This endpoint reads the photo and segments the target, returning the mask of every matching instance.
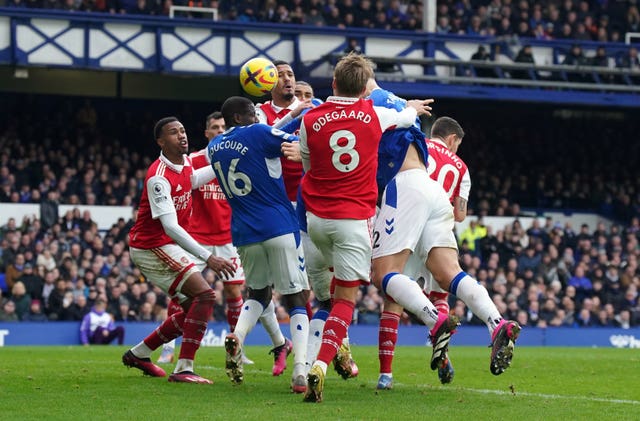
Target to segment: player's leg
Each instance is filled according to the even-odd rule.
[[[294,365],[291,386],[294,393],[303,393],[306,389],[305,368],[309,329],[309,320],[306,308],[309,286],[305,269],[305,257],[303,252],[299,233],[295,232],[272,239],[267,242],[270,249],[270,265],[274,275],[274,289],[282,295],[282,303],[289,313],[291,338],[294,354]],[[280,356],[286,364],[286,355],[281,352]]]
[[[377,389],[383,390],[388,389],[392,389],[393,383],[392,364],[397,340],[399,323],[403,310],[401,306],[385,297],[383,311],[381,315],[379,327],[378,349],[379,359],[379,377],[377,385]]]
[[[310,402],[321,402],[323,398],[324,379],[328,365],[333,359],[342,343],[352,319],[357,293],[361,282],[368,282],[370,269],[371,253],[371,220],[328,220],[317,217],[308,211],[307,216],[309,227],[309,233],[314,243],[322,253],[327,261],[333,262],[335,291],[332,307],[324,327],[321,346],[318,355],[307,376],[307,389],[304,400]]]
[[[458,254],[456,249],[445,247],[437,247],[430,250],[427,262],[427,267],[442,288],[455,295],[464,302],[475,315],[486,323],[491,334],[492,348],[490,369],[493,374],[498,375],[505,371],[509,366],[512,358],[515,342],[519,336],[520,328],[517,322],[504,320],[487,292],[486,288],[462,270],[458,262]]]
[[[432,289],[427,295],[429,299],[439,311],[449,314],[450,312],[450,307],[448,301],[448,296],[449,294],[438,287],[437,291]],[[444,358],[441,362],[437,369],[438,377],[442,384],[447,384],[452,382],[455,373],[450,358],[449,352],[447,351]]]
[[[446,314],[440,314],[423,293],[419,285],[403,272],[412,252],[424,259],[426,255],[422,242],[432,209],[430,193],[426,188],[430,179],[426,172],[421,170],[409,170],[400,173],[388,184],[383,195],[381,208],[375,223],[372,269],[374,285],[384,292],[388,298],[416,316],[430,329],[430,335],[434,346],[431,361],[432,370],[441,361],[447,348],[450,337],[457,324],[457,319]]]
[[[176,295],[174,283],[178,284],[181,280],[197,271],[197,269],[183,250],[176,245],[167,245],[156,249],[146,250],[131,248],[131,258],[144,275],[170,296]],[[183,334],[183,327],[186,315],[181,307],[169,317],[157,328],[142,341],[123,354],[122,361],[125,366],[138,368],[148,375],[158,377],[166,376],[165,371],[151,362],[150,358],[152,352],[163,344],[171,341]]]
[[[213,312],[213,308],[215,303],[215,292],[209,285],[200,272],[198,271],[187,275],[181,286],[179,282],[175,290],[189,298],[190,303],[188,307],[182,307],[185,309],[183,327],[183,337],[177,364],[172,375],[169,377],[169,381],[180,382],[201,383],[212,384],[210,380],[197,376],[194,372],[194,361],[195,355],[200,346],[200,343],[206,331],[209,320]]]
[[[172,338],[172,340],[162,345],[162,350],[160,355],[158,359],[158,363],[172,363],[174,360],[175,346],[176,340]],[[177,296],[176,298],[170,299],[167,308],[167,318],[170,318],[174,314],[183,310],[179,303],[179,299]]]
[[[233,262],[236,270],[234,274],[231,278],[223,278],[223,294],[227,307],[227,321],[229,325],[229,331],[233,332],[237,323],[243,304],[242,290],[245,279],[244,269],[237,250],[231,243],[219,246],[213,246],[213,251],[216,256],[222,257],[228,259]],[[243,348],[242,358],[243,364],[253,364],[253,361],[247,358]]]

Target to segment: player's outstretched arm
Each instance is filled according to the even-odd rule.
[[[431,112],[432,108],[430,105],[436,100],[432,99],[417,100],[415,99],[407,101],[407,106],[415,109],[418,116],[423,115],[431,116]]]
[[[208,165],[207,166],[194,170],[191,179],[192,185],[192,189],[197,189],[213,180],[216,176],[212,166]],[[204,155],[208,157],[208,154]]]

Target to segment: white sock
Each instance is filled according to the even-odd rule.
[[[384,279],[382,284],[384,292],[397,303],[422,320],[430,329],[434,327],[438,319],[438,311],[423,293],[418,284],[405,275],[397,273],[389,273]]]
[[[477,317],[486,323],[491,334],[502,318],[497,308],[491,299],[485,287],[480,284],[465,272],[461,272],[453,280],[450,287],[450,292],[462,300]]]
[[[193,360],[187,359],[179,359],[173,372],[176,373],[184,372],[185,371],[192,372],[194,371],[193,366]]]
[[[136,345],[132,348],[131,347],[131,352],[137,357],[142,359],[146,358],[150,358],[152,351],[144,342],[145,341],[142,341]]]
[[[310,368],[313,363],[317,357],[322,341],[322,336],[325,323],[325,320],[321,319],[312,319],[309,324],[309,334],[307,348],[307,357],[306,355],[307,364]]]
[[[293,346],[294,360],[294,364],[300,364],[304,366],[306,362],[306,355],[308,343],[309,331],[309,319],[305,307],[294,308],[290,317],[290,325],[291,339]]]
[[[241,344],[243,344],[246,337],[256,324],[264,309],[258,301],[251,299],[247,299],[244,303],[235,328],[233,333],[237,336]]]
[[[283,345],[285,341],[284,335],[283,335],[276,317],[275,312],[275,306],[271,300],[269,304],[260,315],[260,321],[269,335],[274,346],[275,347]]]

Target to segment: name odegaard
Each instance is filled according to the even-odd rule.
[[[369,114],[362,111],[358,111],[352,110],[348,112],[345,109],[340,111],[334,111],[323,115],[317,118],[317,119],[312,125],[312,129],[317,132],[325,125],[329,122],[336,120],[347,119],[356,119],[361,121],[367,124],[371,121],[371,117]]]

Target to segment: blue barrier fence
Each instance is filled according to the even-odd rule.
[[[372,57],[392,58],[397,60],[386,80],[396,82],[395,86],[386,87],[401,95],[429,95],[452,98],[468,98],[634,107],[640,106],[639,94],[627,75],[619,83],[629,87],[613,93],[597,76],[587,91],[582,92],[575,87],[563,88],[535,85],[512,87],[494,81],[489,84],[472,79],[476,75],[475,65],[468,63],[480,44],[492,52],[492,63],[496,63],[496,79],[508,80],[499,64],[512,63],[519,49],[525,44],[532,45],[535,62],[539,65],[558,65],[577,41],[590,58],[601,44],[593,41],[519,39],[440,34],[406,31],[392,31],[351,28],[347,30],[337,28],[238,22],[215,22],[211,20],[88,13],[70,13],[62,11],[34,9],[0,8],[0,64],[19,67],[37,67],[202,75],[236,78],[242,64],[250,58],[258,56],[289,61],[295,69],[298,78],[312,81],[314,85],[327,90],[315,93],[328,94],[332,71],[331,55],[343,53],[350,39],[356,39],[364,53]],[[614,67],[628,52],[629,46],[622,43],[605,43],[606,52]],[[455,66],[406,62],[401,59],[428,59],[455,60]],[[449,77],[468,75],[472,80],[457,82]]]
[[[594,347],[640,348],[640,328],[629,329],[611,328],[525,328],[522,333],[518,342],[518,346],[561,346]],[[41,345],[79,345],[79,322],[38,323],[24,322],[22,323],[0,323],[0,346]],[[487,328],[463,325],[452,339],[452,345],[473,346],[486,346],[490,342]],[[349,330],[351,343],[358,345],[377,345],[378,325],[354,325]],[[401,326],[399,330],[398,345],[408,345],[417,346],[426,345],[426,328],[418,326]],[[138,342],[158,326],[154,323],[126,323],[121,325],[125,327],[125,344],[132,345]],[[210,324],[203,340],[203,346],[222,346],[224,338],[228,332],[227,324]],[[257,326],[247,338],[246,345],[270,345],[270,338],[261,326]],[[284,334],[289,337],[289,325],[281,325]]]

